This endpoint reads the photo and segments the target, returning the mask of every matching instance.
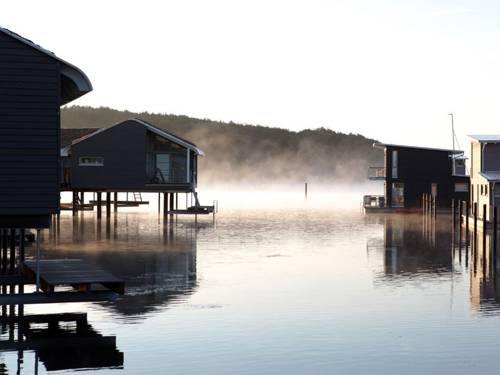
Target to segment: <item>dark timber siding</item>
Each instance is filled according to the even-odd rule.
[[[465,176],[452,176],[452,162],[448,151],[432,150],[409,148],[390,146],[386,146],[385,157],[386,174],[385,189],[388,207],[392,204],[391,195],[393,182],[399,182],[404,183],[404,199],[406,208],[420,208],[422,205],[422,194],[426,193],[430,195],[432,182],[437,184],[437,205],[440,207],[450,207],[452,199],[468,200],[468,193],[455,193],[455,182],[468,183],[469,178]],[[398,174],[397,178],[392,178],[392,150],[398,150]]]
[[[96,135],[75,144],[71,148],[71,186],[75,189],[112,190],[136,189],[144,186],[147,180],[146,171],[146,128],[133,121],[127,121],[117,126],[110,128]],[[79,166],[79,157],[104,157],[104,166]]]
[[[31,47],[0,32],[0,216],[5,215],[49,215],[58,211],[59,207],[59,95],[60,91],[59,62]]]

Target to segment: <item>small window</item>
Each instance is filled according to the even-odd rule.
[[[484,185],[484,193],[487,197],[488,193],[488,185]]]
[[[103,166],[104,164],[104,158],[102,157],[89,157],[85,156],[87,157],[80,157],[79,160],[79,166]]]
[[[483,185],[481,183],[480,188],[480,195],[483,195],[484,193]]]
[[[455,192],[468,192],[468,184],[466,183],[455,183]]]

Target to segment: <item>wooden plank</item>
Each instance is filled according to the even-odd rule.
[[[8,295],[10,294],[0,295],[0,305],[34,304],[59,303],[82,302],[107,301],[116,299],[117,293],[110,291],[93,291],[89,293],[75,292],[55,292],[50,294],[40,293],[25,293]]]

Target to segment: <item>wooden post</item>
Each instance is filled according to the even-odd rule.
[[[101,192],[97,192],[97,219],[100,220],[102,216],[102,194]]]
[[[309,183],[305,182],[305,199],[307,199],[308,195],[308,184]]]
[[[109,218],[110,218],[111,204],[111,192],[106,192],[106,217]]]
[[[170,200],[169,205],[171,211],[174,210],[174,193],[170,193],[170,198],[169,196]],[[173,216],[173,214],[170,215]]]
[[[82,191],[80,193],[80,202],[82,206],[84,205],[85,201],[85,193],[86,192]],[[83,210],[83,207],[82,208]]]
[[[163,216],[165,220],[167,218],[167,214],[169,209],[168,208],[168,193],[164,192],[163,197]]]
[[[178,193],[175,193],[175,208],[177,211],[178,207]]]
[[[458,216],[459,234],[459,248],[461,248],[462,230],[461,221],[463,208],[462,201],[460,200],[458,200]]]
[[[482,260],[482,264],[483,276],[486,277],[486,258],[487,254],[486,243],[486,236],[487,228],[486,224],[487,224],[486,218],[486,214],[487,208],[486,204],[483,204],[483,214],[482,212],[483,218],[483,228],[482,245],[483,253]]]
[[[496,205],[493,209],[493,234],[492,255],[492,266],[494,271],[496,271],[496,267],[497,261],[496,263],[497,245],[497,209]]]
[[[161,210],[161,194],[162,193],[158,192],[158,214],[160,214]]]
[[[474,234],[473,232],[474,249],[476,249],[477,239],[477,202],[475,202],[474,205],[474,223],[473,228]]]
[[[456,223],[456,212],[455,199],[452,199],[452,224],[453,232],[455,231]]]
[[[114,192],[114,212],[116,213],[118,210],[118,192]]]
[[[7,229],[3,229],[2,232],[3,232],[2,251],[2,274],[6,274],[7,270],[7,266],[8,240],[8,231]]]
[[[78,207],[78,192],[74,191],[72,193],[72,212],[74,216],[77,215]]]
[[[467,244],[470,238],[470,236],[469,229],[470,231],[469,224],[469,220],[470,208],[469,203],[470,202],[466,201],[466,221],[466,240]]]

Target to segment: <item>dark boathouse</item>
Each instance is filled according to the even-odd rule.
[[[466,173],[464,152],[459,150],[453,150],[375,143],[374,147],[384,149],[384,165],[379,167],[370,167],[369,172],[369,180],[384,180],[384,196],[378,196],[368,195],[364,197],[364,207],[367,212],[394,211],[402,211],[422,208],[422,200],[423,194],[429,194],[435,200],[437,208],[450,208],[452,199],[468,200],[469,177]]]
[[[88,78],[81,70],[32,42],[4,28],[0,28],[0,228],[41,228],[49,226],[51,215],[59,212],[59,203],[60,181],[59,177],[60,147],[59,135],[60,127],[60,106],[66,104],[91,91],[92,86]]]
[[[169,132],[140,119],[130,119],[106,128],[99,129],[71,141],[71,143],[61,149],[62,161],[62,190],[82,192],[86,191],[101,192],[194,192],[197,184],[197,174],[198,156],[205,155],[196,145]],[[73,129],[63,129],[63,139],[65,130],[73,131]]]

